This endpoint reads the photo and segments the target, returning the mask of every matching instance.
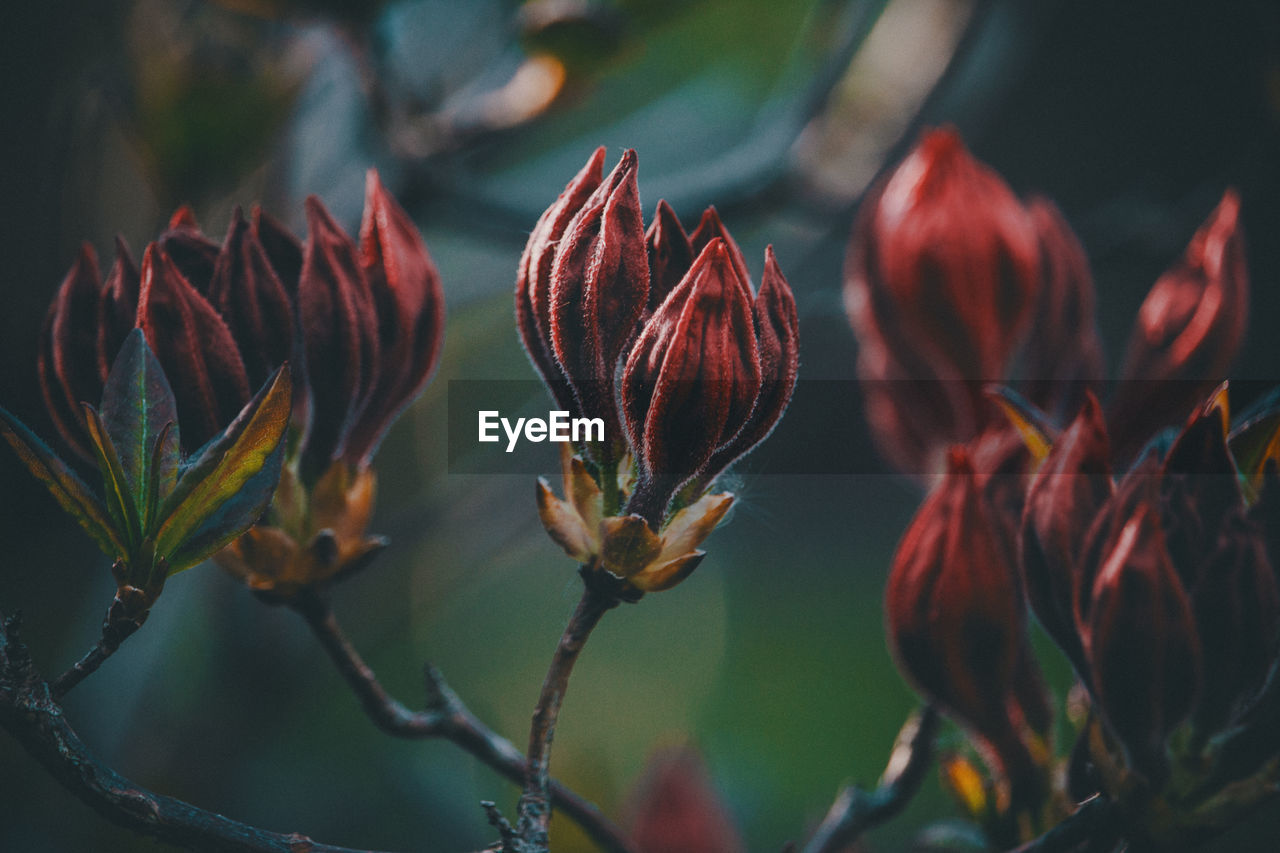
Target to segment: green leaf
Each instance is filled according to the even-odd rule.
[[[103,482],[107,508],[115,521],[116,529],[124,532],[127,551],[124,556],[131,562],[143,537],[143,531],[136,501],[130,488],[119,456],[98,411],[88,403],[82,403],[86,424],[97,458]]]
[[[127,337],[112,367],[104,388],[101,411],[102,424],[117,452],[127,486],[140,515],[141,529],[148,530],[154,518],[154,507],[175,486],[180,458],[176,403],[172,390],[160,364],[147,344],[142,329],[134,329]]]
[[[267,501],[276,484],[283,455],[281,449],[291,413],[289,370],[287,365],[281,368],[220,436],[208,444],[182,474],[174,490],[162,504],[157,517],[161,519],[155,536],[156,554],[169,560],[172,573],[195,563],[183,562],[224,536],[227,541],[246,530],[258,516],[245,521],[243,516],[261,500],[262,480],[256,479],[261,471],[269,484]],[[244,489],[246,496],[225,512],[219,512]],[[193,539],[192,548],[186,547],[187,539]],[[222,526],[212,531],[207,525]]]
[[[219,507],[196,529],[186,536],[180,545],[168,558],[170,575],[200,563],[237,538],[259,520],[270,504],[281,476],[285,454],[285,442],[281,441],[260,470],[246,481],[242,487]]]
[[[0,433],[12,447],[30,472],[43,483],[64,511],[73,516],[109,557],[124,557],[128,551],[109,517],[106,508],[81,479],[39,438],[4,408],[0,406]]]

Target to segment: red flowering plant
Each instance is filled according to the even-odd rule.
[[[644,229],[638,195],[636,154],[628,150],[609,176],[603,176],[604,149],[598,149],[535,226],[524,251],[516,288],[516,320],[527,352],[559,405],[576,415],[604,421],[603,441],[584,441],[563,459],[564,500],[556,498],[545,480],[538,481],[538,509],[549,534],[584,568],[586,577],[605,578],[622,598],[670,588],[691,573],[704,554],[696,548],[728,512],[734,496],[709,492],[719,474],[769,435],[790,400],[798,371],[798,324],[794,299],[770,246],[760,287],[755,292],[741,252],[714,209],[708,208],[690,235],[667,203],[660,201],[652,224]]]
[[[1227,744],[1258,741],[1257,732],[1274,721],[1263,679],[1276,660],[1277,617],[1266,473],[1280,446],[1274,396],[1230,427],[1224,387],[1207,405],[1200,402],[1225,372],[1243,336],[1247,283],[1237,197],[1229,190],[1177,263],[1158,280],[1143,303],[1109,409],[1098,403],[1102,370],[1088,263],[1065,221],[1047,201],[1020,202],[997,175],[968,156],[954,130],[928,131],[906,159],[868,192],[854,230],[846,271],[847,302],[860,345],[859,365],[872,431],[892,462],[934,486],[899,545],[885,594],[890,648],[913,686],[966,730],[988,773],[960,754],[944,760],[944,780],[996,845],[1012,844],[1052,827],[1075,810],[1073,803],[1099,791],[1124,817],[1106,830],[1133,840],[1190,843],[1230,823],[1275,790],[1276,747],[1240,759]],[[1056,758],[1052,706],[1027,637],[1026,605],[1075,666],[1087,708],[1072,761]],[[1196,412],[1180,434],[1170,427]]]

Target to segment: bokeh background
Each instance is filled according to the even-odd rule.
[[[306,194],[317,193],[351,230],[358,225],[364,169],[374,164],[421,226],[444,279],[449,306],[446,350],[437,380],[395,428],[378,458],[381,488],[375,527],[394,543],[373,567],[341,587],[336,606],[354,640],[390,688],[410,705],[422,702],[421,663],[433,660],[474,711],[521,744],[546,662],[577,596],[577,576],[537,523],[531,475],[450,473],[446,450],[448,380],[533,379],[512,324],[511,292],[517,259],[531,224],[596,145],[638,148],[645,210],[665,196],[688,222],[715,202],[758,276],[766,243],[773,243],[800,303],[803,379],[849,380],[857,351],[841,307],[841,260],[859,193],[927,125],[948,122],[1021,193],[1045,193],[1061,206],[1093,258],[1104,339],[1114,366],[1140,299],[1229,184],[1240,188],[1253,282],[1252,323],[1236,376],[1280,381],[1280,11],[1269,1],[939,0],[495,0],[364,3],[335,0],[56,0],[6,6],[0,37],[7,60],[0,120],[4,273],[0,278],[0,402],[50,436],[35,380],[36,337],[51,296],[83,239],[107,259],[117,232],[139,251],[181,202],[192,203],[208,233],[220,236],[235,205],[255,202],[298,227]],[[631,790],[656,746],[696,744],[750,850],[771,851],[805,835],[846,780],[874,781],[913,698],[893,668],[882,639],[881,593],[890,555],[920,495],[877,461],[853,396],[810,385],[737,480],[744,498],[696,574],[678,589],[608,615],[575,673],[556,741],[554,773],[624,819]],[[448,743],[395,742],[372,729],[296,616],[263,605],[210,564],[173,578],[144,630],[66,701],[69,719],[100,757],[142,784],[251,823],[353,846],[432,851],[476,850],[493,840],[476,802],[492,798],[510,812],[518,791]],[[114,586],[102,556],[7,453],[0,453],[0,611],[23,610],[27,637],[45,673],[58,673],[93,642]],[[57,786],[5,735],[0,738],[0,849],[18,851],[148,851],[160,846],[113,827]],[[913,830],[956,813],[932,780],[906,815],[869,837],[871,850],[908,850]],[[589,849],[565,819],[555,821],[556,850]],[[860,474],[816,474],[829,453]],[[1222,849],[1245,849],[1268,831],[1253,829]],[[1046,652],[1061,688],[1062,663]]]

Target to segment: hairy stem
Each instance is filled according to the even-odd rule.
[[[512,743],[491,730],[469,710],[447,684],[438,670],[428,665],[425,672],[428,696],[426,710],[418,712],[408,709],[388,693],[345,636],[327,600],[320,595],[304,591],[290,605],[301,614],[372,722],[381,730],[394,736],[411,739],[442,738],[451,741],[514,783],[522,785],[526,782],[526,759]],[[549,780],[550,797],[555,806],[576,822],[601,849],[610,853],[633,853],[633,849],[621,830],[606,818],[597,807],[555,780]]]
[[[549,767],[551,746],[559,713],[573,668],[589,636],[605,612],[618,605],[618,599],[599,589],[595,584],[587,583],[582,596],[561,637],[549,667],[533,714],[526,763],[525,787],[518,806],[517,830],[526,853],[548,850],[548,827],[551,815],[551,805]]]
[[[933,744],[939,724],[938,713],[931,707],[927,706],[908,719],[899,733],[885,770],[877,787],[870,792],[855,785],[847,787],[840,792],[821,824],[804,849],[804,853],[831,853],[848,848],[865,832],[897,815],[916,794],[926,776],[933,754]]]

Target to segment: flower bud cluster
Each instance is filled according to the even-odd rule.
[[[667,588],[688,574],[702,554],[694,549],[727,511],[731,495],[703,496],[718,475],[767,436],[781,416],[794,389],[798,366],[798,323],[794,299],[770,246],[759,291],[754,290],[741,252],[712,207],[690,234],[664,201],[646,232],[642,219],[634,151],[627,151],[609,175],[603,175],[604,150],[599,148],[534,227],[522,258],[515,293],[517,323],[528,354],[560,406],[576,415],[603,420],[606,440],[579,448],[581,455],[565,462],[565,501],[554,498],[545,482],[539,486],[539,507],[550,534],[577,560],[623,580],[632,592]]]

